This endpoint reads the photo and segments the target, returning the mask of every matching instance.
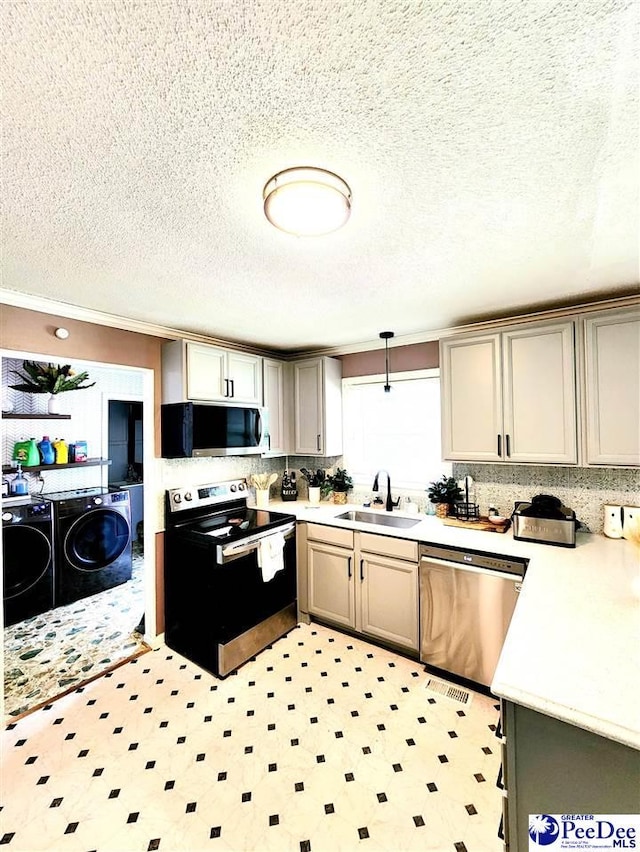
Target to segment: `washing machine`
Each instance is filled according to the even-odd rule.
[[[24,502],[2,502],[3,581],[3,598],[4,626],[9,626],[52,609],[54,605],[54,537],[51,504],[40,499],[25,498]]]
[[[128,491],[110,491],[104,488],[88,488],[72,491],[52,492],[41,495],[53,506],[55,549],[55,586],[54,597],[56,606],[72,603],[124,583],[132,578],[131,515]]]

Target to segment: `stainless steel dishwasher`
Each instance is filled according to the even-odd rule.
[[[527,561],[435,545],[423,545],[420,549],[420,659],[426,664],[486,686],[490,686],[526,569]]]

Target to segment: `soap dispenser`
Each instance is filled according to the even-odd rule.
[[[10,484],[10,492],[11,496],[26,496],[29,492],[27,479],[22,472],[22,465],[19,461],[16,465],[17,474],[16,475]]]

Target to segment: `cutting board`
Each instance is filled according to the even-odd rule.
[[[503,523],[495,524],[489,521],[488,517],[482,515],[477,521],[471,521],[463,520],[453,517],[447,517],[443,519],[443,524],[452,526],[491,532],[503,533],[507,531],[512,521],[508,517]]]

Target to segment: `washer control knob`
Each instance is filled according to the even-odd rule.
[[[3,522],[8,522],[12,520],[13,520],[13,516],[11,512],[5,512],[2,514],[2,518]]]
[[[94,502],[95,505],[100,505],[103,503],[103,499],[100,497],[95,497],[93,502]]]
[[[246,486],[244,482],[242,482],[238,484],[238,490],[243,491],[245,490]]]
[[[233,483],[230,487],[230,491],[233,492],[235,492],[236,491],[238,487],[234,484]]]
[[[176,504],[177,504],[181,503],[182,499],[182,498],[181,494],[177,493],[173,495],[173,499]]]
[[[184,496],[185,501],[192,501],[193,498],[191,492],[187,491]]]

